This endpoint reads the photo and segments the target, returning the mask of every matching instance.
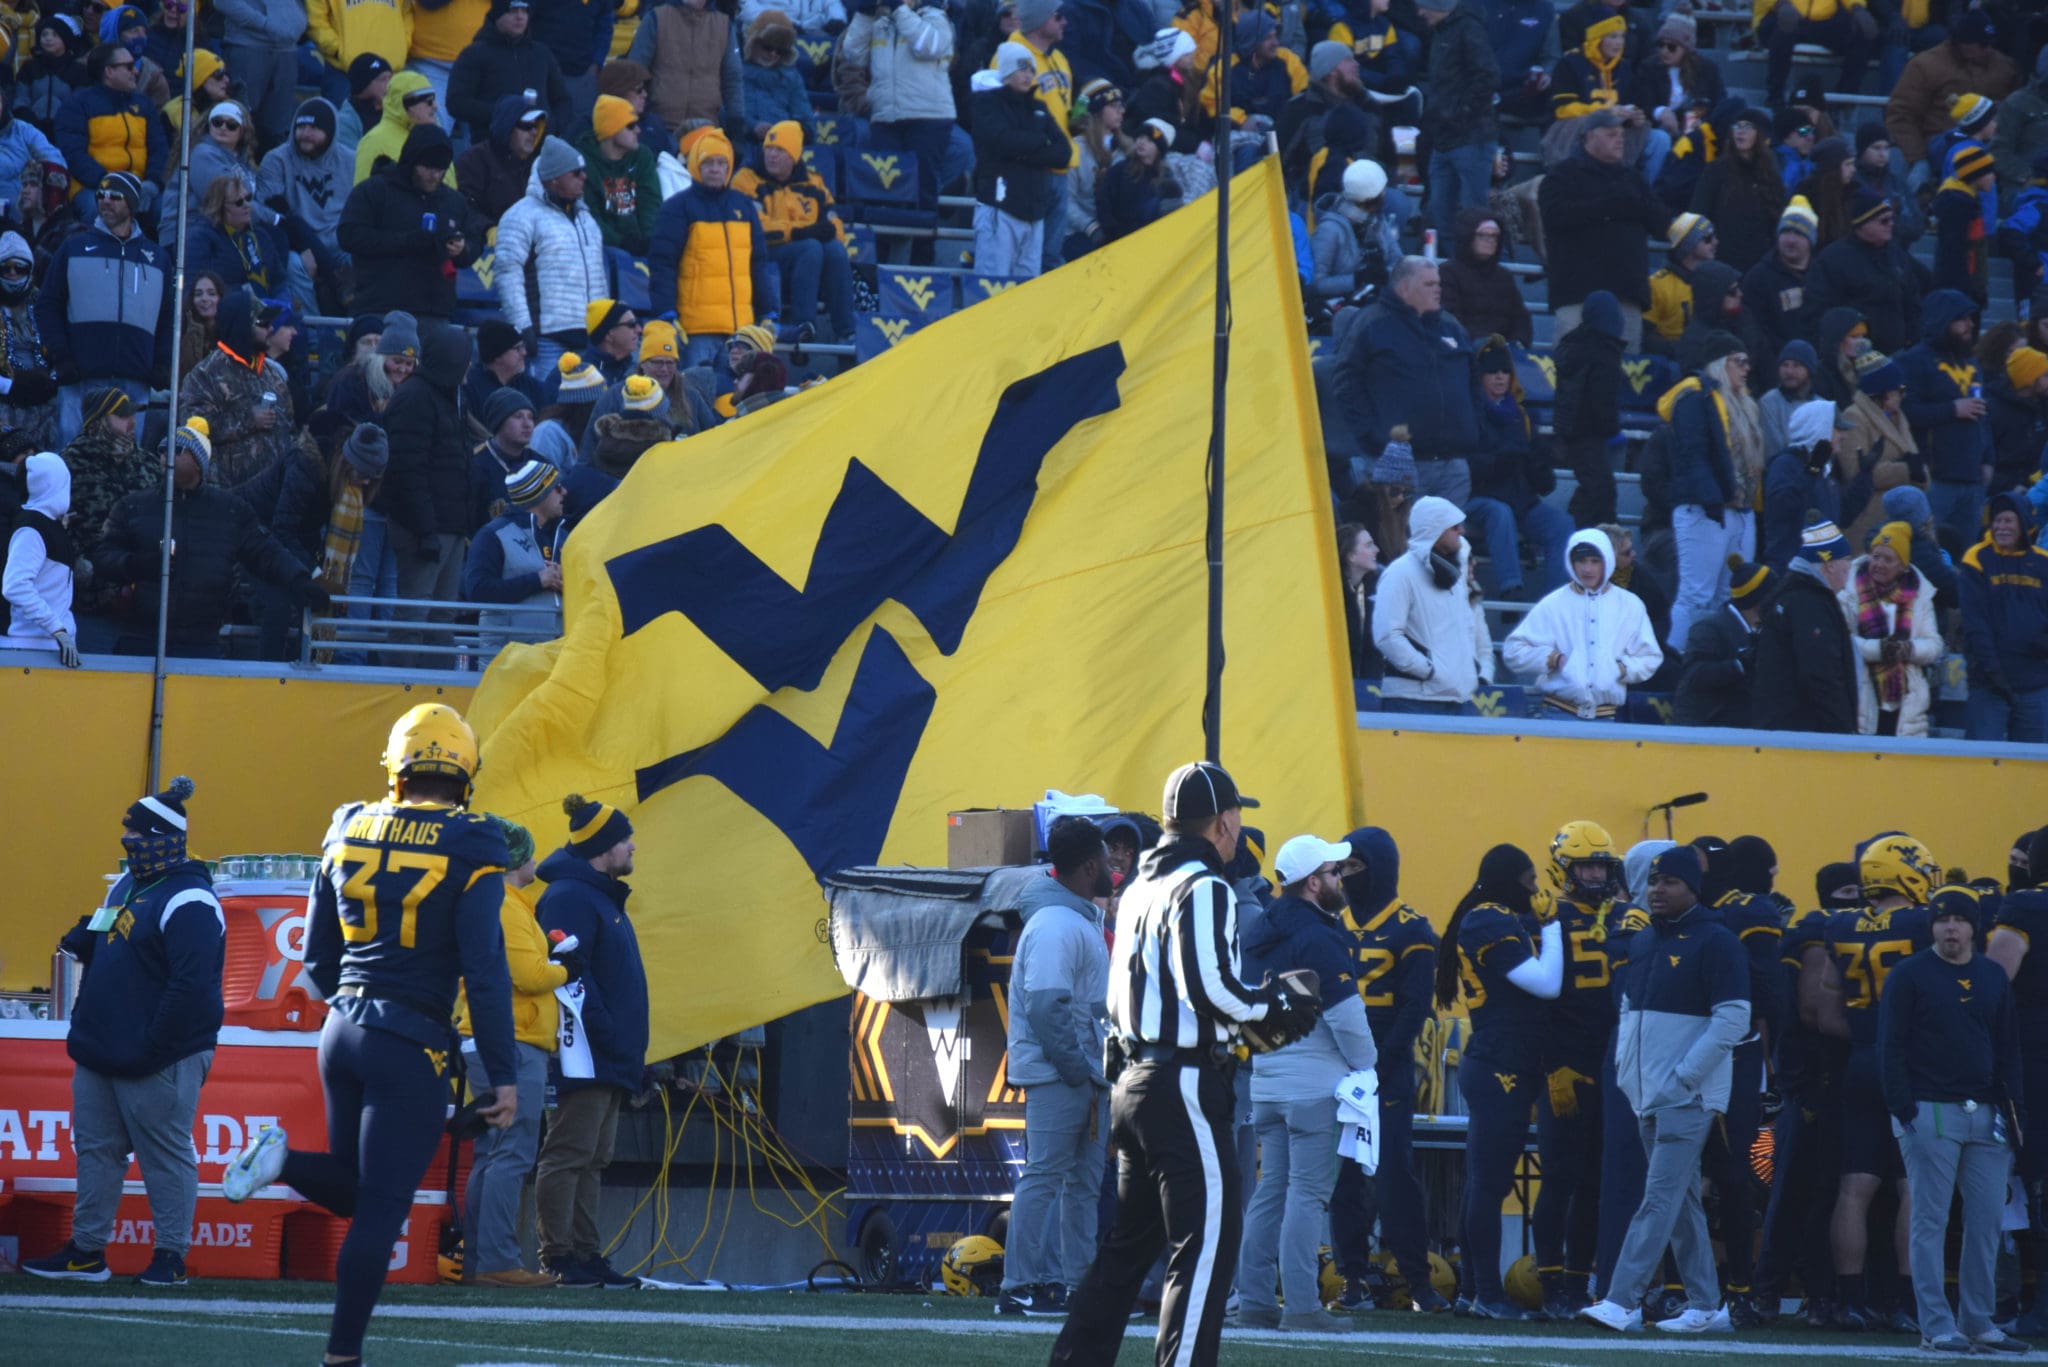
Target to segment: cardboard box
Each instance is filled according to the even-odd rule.
[[[1028,864],[1033,862],[1035,851],[1035,823],[1033,809],[973,809],[949,813],[947,861],[949,867],[964,868]]]

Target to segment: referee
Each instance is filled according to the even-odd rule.
[[[1319,1003],[1278,986],[1247,987],[1240,978],[1235,896],[1222,871],[1237,850],[1243,807],[1259,805],[1240,795],[1229,773],[1213,763],[1191,763],[1172,772],[1163,788],[1163,841],[1146,855],[1119,902],[1108,992],[1112,1025],[1128,1061],[1111,1095],[1112,1138],[1120,1152],[1115,1226],[1070,1304],[1069,1318],[1052,1351],[1054,1364],[1113,1364],[1138,1292],[1162,1248],[1170,1248],[1155,1355],[1159,1367],[1215,1364],[1227,1299],[1237,1260],[1242,1220],[1241,1179],[1235,1156],[1234,1046],[1241,1025],[1261,1021],[1296,1035],[1314,1025]]]

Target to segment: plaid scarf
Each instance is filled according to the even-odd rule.
[[[1909,571],[1902,572],[1888,590],[1880,588],[1871,574],[1867,561],[1857,567],[1855,581],[1857,604],[1857,636],[1881,641],[1887,638],[1910,642],[1912,631],[1912,606],[1917,594],[1918,578]],[[1897,710],[1905,696],[1911,665],[1907,659],[1894,663],[1880,663],[1870,667],[1882,710]],[[1888,603],[1896,610],[1888,621],[1885,608]]]
[[[322,584],[331,594],[346,594],[361,536],[366,505],[363,486],[349,480],[344,484],[332,506],[323,539],[323,561],[320,578]]]

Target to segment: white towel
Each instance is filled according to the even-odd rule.
[[[1375,1070],[1358,1070],[1347,1075],[1338,1082],[1334,1094],[1339,1103],[1338,1116],[1339,1125],[1338,1152],[1358,1163],[1366,1175],[1375,1175],[1378,1166],[1380,1135],[1377,1074]]]

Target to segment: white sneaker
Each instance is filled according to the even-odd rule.
[[[1675,1317],[1658,1322],[1655,1327],[1666,1332],[1679,1333],[1728,1332],[1733,1328],[1728,1314],[1724,1306],[1711,1312],[1690,1307]]]
[[[225,1168],[222,1183],[222,1195],[230,1202],[242,1202],[256,1191],[277,1181],[284,1167],[288,1146],[287,1132],[279,1126],[266,1126],[248,1146]]]
[[[1616,1303],[1603,1299],[1579,1311],[1576,1318],[1616,1332],[1639,1332],[1642,1327],[1642,1318],[1640,1310],[1629,1310]]]

